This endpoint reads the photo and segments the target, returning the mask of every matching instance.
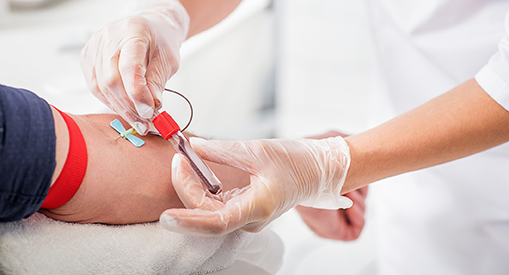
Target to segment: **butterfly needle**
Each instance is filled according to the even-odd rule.
[[[126,131],[119,134],[121,135],[114,141],[116,141],[121,138],[122,138],[126,139],[128,135],[135,134],[138,132],[133,128],[131,128]]]

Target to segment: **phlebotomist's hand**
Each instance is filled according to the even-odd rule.
[[[141,134],[145,135],[154,116],[154,111],[161,108],[161,95],[166,83],[179,67],[179,49],[182,42],[186,39],[189,27],[189,17],[184,7],[177,0],[152,0],[150,1],[138,1],[139,5],[133,8],[131,15],[105,25],[101,30],[94,34],[82,51],[82,67],[87,84],[92,93],[110,108],[121,116]]]
[[[211,195],[203,186],[185,159],[178,155],[174,156],[172,179],[175,190],[184,204],[188,209],[171,209],[164,212],[160,219],[162,226],[169,230],[182,233],[211,236],[225,234],[239,228],[253,232],[259,231],[285,212],[299,204],[310,206],[334,209],[351,207],[352,201],[340,194],[350,162],[350,156],[347,143],[340,137],[321,140],[286,140],[222,141],[207,141],[199,139],[190,140],[194,149],[206,160],[238,168],[250,174],[250,186],[243,189],[226,192],[218,197]]]

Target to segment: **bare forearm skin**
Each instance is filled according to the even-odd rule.
[[[468,156],[502,144],[509,141],[509,112],[492,99],[477,83],[473,78],[448,92],[377,127],[362,133],[345,138],[350,148],[352,162],[342,192],[346,193],[360,187],[379,180],[400,174],[433,166]]]
[[[164,210],[171,208],[179,208],[184,207],[172,186],[171,163],[175,151],[170,143],[158,136],[150,135],[142,137],[145,142],[144,146],[137,148],[124,139],[117,140],[119,134],[110,127],[110,122],[115,119],[121,120],[124,126],[128,125],[120,116],[112,114],[70,115],[80,128],[86,143],[88,156],[86,173],[80,187],[72,198],[59,208],[48,210],[43,209],[39,211],[54,219],[73,222],[90,223],[125,224],[157,221]],[[242,188],[249,183],[249,174],[238,169],[213,163],[208,163],[223,184],[226,191],[235,188]],[[69,144],[69,137],[66,125],[59,113],[54,111],[55,131],[57,139],[56,150],[56,158],[57,166],[54,173],[54,180],[58,177],[66,160]]]
[[[179,0],[186,9],[190,17],[190,26],[188,34],[188,38],[193,36],[208,29],[212,27],[221,21],[225,18],[240,4],[241,0]]]

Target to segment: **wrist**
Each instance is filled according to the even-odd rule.
[[[320,173],[319,180],[315,183],[315,194],[300,204],[316,208],[333,209],[344,208],[349,208],[352,204],[351,200],[341,195],[342,188],[345,181],[350,164],[350,152],[348,145],[342,137],[334,137],[325,139],[312,141],[310,153],[311,152],[318,165],[315,169]]]

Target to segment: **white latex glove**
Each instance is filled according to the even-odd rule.
[[[235,189],[216,196],[210,194],[203,186],[184,157],[176,154],[173,160],[172,180],[175,190],[187,209],[168,209],[160,217],[161,226],[171,231],[187,234],[210,236],[219,236],[240,229],[251,232],[259,231],[285,212],[299,204],[329,209],[348,208],[353,202],[340,194],[350,162],[349,148],[342,137],[318,140],[288,140],[282,139],[245,141],[207,141],[195,138],[191,139],[192,146],[203,159],[241,169],[250,173],[250,186],[240,190]]]
[[[147,133],[155,111],[161,109],[161,96],[166,83],[179,67],[179,49],[182,42],[186,39],[189,27],[189,16],[178,0],[140,0],[134,7],[130,15],[107,24],[99,31],[94,34],[82,51],[81,64],[88,87],[96,97],[121,116],[141,134]]]

